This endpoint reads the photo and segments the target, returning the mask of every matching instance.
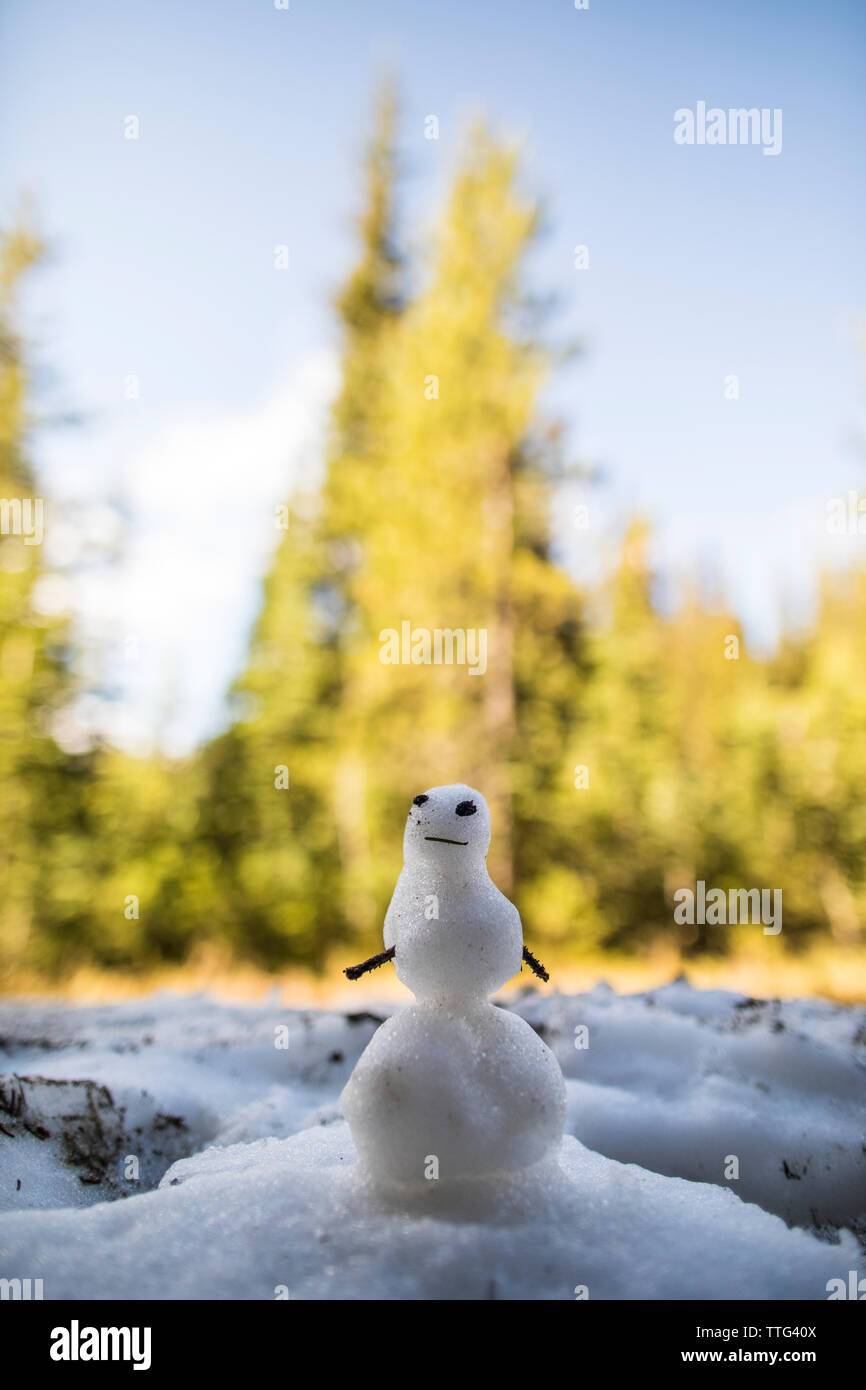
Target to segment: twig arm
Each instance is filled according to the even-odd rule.
[[[545,982],[549,981],[549,974],[545,968],[541,963],[524,944],[522,953],[523,959],[529,966],[536,976]]]
[[[378,968],[394,958],[396,948],[393,946],[387,950],[371,957],[360,964],[344,969],[343,973],[351,980],[356,980],[366,973]]]

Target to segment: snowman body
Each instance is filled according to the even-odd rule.
[[[343,1091],[342,1105],[364,1168],[375,1178],[401,1183],[454,1178],[483,1177],[527,1167],[541,1160],[562,1137],[566,1091],[557,1059],[523,1019],[490,1004],[487,997],[521,969],[523,943],[519,913],[490,880],[485,861],[490,839],[489,811],[481,794],[462,784],[432,789],[413,801],[404,836],[404,865],[386,916],[384,936],[400,979],[414,992],[417,1001],[386,1021],[374,1035]]]

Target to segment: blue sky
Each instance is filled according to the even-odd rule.
[[[56,375],[50,401],[80,410],[83,426],[38,434],[35,453],[50,496],[123,497],[131,517],[115,575],[85,574],[72,595],[86,629],[126,653],[117,668],[126,691],[114,730],[129,742],[159,733],[170,747],[184,747],[218,721],[222,692],[241,656],[273,533],[272,510],[299,477],[316,472],[321,414],[335,379],[335,325],[328,300],[353,259],[358,168],[375,76],[390,67],[402,83],[402,209],[407,242],[423,256],[429,217],[445,187],[467,119],[482,109],[500,131],[524,139],[526,184],[546,202],[548,230],[531,256],[531,280],[559,294],[558,334],[580,336],[587,351],[551,386],[550,399],[573,427],[574,452],[605,471],[606,483],[586,495],[593,527],[578,537],[564,521],[560,539],[578,574],[594,571],[629,513],[641,509],[654,520],[656,560],[665,571],[718,577],[758,643],[773,640],[783,596],[796,613],[807,605],[816,563],[849,560],[866,538],[827,540],[825,502],[863,484],[864,175],[866,11],[859,3],[715,3],[591,0],[588,12],[565,0],[417,3],[292,0],[287,12],[264,0],[146,4],[7,0],[0,21],[0,216],[8,218],[21,188],[30,189],[53,253],[26,295],[27,324],[40,356]],[[774,158],[755,146],[677,146],[673,112],[697,105],[782,109],[782,152]],[[289,246],[289,270],[274,271],[273,247]],[[574,245],[589,246],[589,268],[574,269]],[[123,139],[126,116],[139,117],[140,139]],[[440,140],[424,139],[427,115],[439,117]],[[724,380],[738,376],[739,399],[725,399]],[[124,397],[127,376],[139,378],[139,399]],[[54,526],[59,553],[77,540]]]

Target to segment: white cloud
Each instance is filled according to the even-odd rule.
[[[273,508],[288,500],[299,481],[314,481],[320,475],[327,407],[337,386],[337,364],[331,355],[311,356],[256,407],[179,419],[123,460],[132,519],[118,570],[110,579],[101,571],[82,586],[81,603],[88,626],[112,630],[120,653],[114,672],[125,698],[109,716],[109,733],[127,746],[144,746],[156,736],[174,752],[186,749],[215,724],[224,690],[242,659],[249,622],[254,615],[260,580],[277,537]],[[161,727],[161,712],[171,707],[166,726]]]

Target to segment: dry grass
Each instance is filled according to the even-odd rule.
[[[729,957],[681,957],[674,949],[660,948],[641,957],[604,955],[581,957],[541,953],[552,978],[545,991],[579,992],[603,980],[620,992],[638,992],[664,984],[684,971],[695,987],[732,989],[754,997],[818,996],[845,1004],[866,1002],[866,948],[822,945],[800,955],[782,954],[773,940]],[[372,999],[406,1001],[410,996],[389,965],[353,984],[343,977],[342,968],[347,962],[343,952],[321,978],[296,970],[271,974],[243,964],[232,964],[220,951],[206,950],[187,966],[139,972],[122,972],[82,968],[58,982],[49,984],[40,976],[5,973],[0,980],[0,990],[8,997],[55,998],[81,1004],[109,1002],[167,989],[180,994],[207,992],[218,998],[250,1003],[268,996],[285,1005],[340,1009],[364,1005]],[[519,982],[530,984],[532,977],[525,970]]]

